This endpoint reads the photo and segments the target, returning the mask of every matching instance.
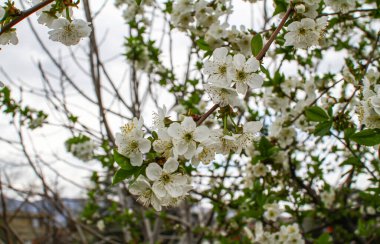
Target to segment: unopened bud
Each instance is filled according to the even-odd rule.
[[[305,11],[305,5],[303,4],[299,4],[295,6],[295,9],[297,13],[304,13]]]

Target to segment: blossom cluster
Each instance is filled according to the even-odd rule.
[[[217,154],[227,155],[232,151],[239,153],[244,149],[248,148],[257,137],[257,133],[261,130],[262,124],[256,121],[247,122],[241,129],[240,133],[235,133],[219,129],[211,129],[203,125],[197,126],[192,117],[184,116],[182,121],[173,121],[167,116],[165,107],[155,114],[154,131],[149,139],[145,138],[145,134],[143,130],[143,120],[135,118],[130,122],[121,128],[121,133],[116,134],[116,143],[118,152],[122,155],[130,159],[131,165],[145,170],[145,174],[140,174],[135,181],[130,185],[129,189],[131,193],[138,196],[140,201],[145,205],[152,205],[156,210],[160,210],[162,206],[175,206],[185,197],[192,188],[189,176],[185,174],[183,168],[187,163],[191,163],[195,167],[202,163],[206,165],[212,162]],[[146,155],[155,155],[153,158]]]
[[[368,127],[373,129],[380,128],[380,84],[379,86],[380,78],[380,73],[372,69],[368,71],[363,80],[362,99],[358,107],[359,118],[362,124]]]
[[[228,49],[224,47],[215,49],[212,56],[212,60],[207,60],[204,65],[204,74],[209,75],[207,82],[207,84],[204,84],[204,88],[215,104],[218,104],[222,107],[229,105],[234,106],[238,104],[238,94],[246,95],[249,86],[252,89],[260,88],[263,83],[263,77],[256,73],[260,67],[260,63],[255,57],[245,58],[245,56],[239,53],[232,56],[228,54]]]
[[[82,38],[88,37],[91,33],[91,28],[87,22],[81,19],[73,19],[73,8],[75,7],[70,5],[63,7],[56,2],[52,2],[36,12],[38,23],[47,27],[50,29],[48,32],[50,40],[61,43],[67,46],[77,45]],[[14,44],[13,45],[18,44],[18,39],[16,29],[13,28],[8,31],[0,35],[0,45]],[[4,8],[0,6],[0,22],[8,23],[11,19],[7,12],[15,11],[13,4],[9,4]],[[34,6],[44,1],[41,0],[33,0],[33,4]]]
[[[254,225],[254,234],[248,227],[244,227],[244,230],[249,240],[253,243],[294,243],[301,244],[305,243],[299,228],[298,224],[286,225],[288,226],[282,225],[279,231],[271,233],[272,232],[265,231],[262,222],[256,222]]]
[[[325,16],[317,18],[318,14],[318,10],[321,0],[307,0],[303,1],[295,1],[295,5],[294,7],[296,14],[303,18],[299,21],[292,21],[287,28],[288,32],[285,36],[285,46],[294,46],[295,48],[306,49],[312,46],[317,46],[322,38],[323,33],[327,24],[327,17]]]

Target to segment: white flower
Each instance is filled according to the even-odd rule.
[[[279,206],[277,203],[274,203],[270,204],[265,204],[263,208],[267,210],[264,213],[264,218],[271,221],[276,221],[280,214],[281,214],[281,209],[280,211]]]
[[[378,115],[380,115],[380,94],[376,94],[378,95],[371,97],[370,102],[373,108]]]
[[[97,225],[96,223],[97,228],[101,231],[104,231],[105,227],[105,224],[103,220],[101,220],[97,221]]]
[[[197,127],[195,121],[190,117],[185,117],[181,124],[177,123],[172,123],[168,129],[168,134],[174,139],[175,143],[175,148],[179,155],[183,155],[187,159],[191,159],[195,155],[196,149],[196,142],[202,142],[208,139],[210,134],[209,129],[205,126],[201,126]]]
[[[300,21],[295,21],[291,23],[288,27],[288,31],[289,31],[285,36],[285,46],[293,46],[296,48],[301,48],[305,49],[309,47],[314,45],[318,45],[318,41],[320,37],[320,33],[316,30],[316,22],[312,19],[308,18],[304,18],[299,22]]]
[[[219,146],[215,143],[201,143],[198,148],[195,155],[191,162],[194,166],[198,166],[200,162],[201,162],[206,165],[211,163],[215,158],[216,150],[217,152],[217,146]]]
[[[134,123],[130,123],[123,127],[122,128],[122,133],[116,133],[115,140],[115,144],[117,145],[119,153],[129,158],[133,166],[141,166],[143,162],[143,154],[149,152],[151,146],[151,142],[147,139],[143,138],[143,132],[137,128],[134,128],[135,124]],[[133,121],[136,122],[137,119]]]
[[[227,78],[229,82],[236,82],[236,89],[238,93],[245,95],[247,91],[248,85],[253,89],[262,87],[263,79],[260,75],[253,73],[259,70],[260,64],[258,60],[254,57],[249,58],[247,61],[243,54],[236,54],[233,58],[233,65],[228,67],[228,73]]]
[[[240,154],[242,150],[242,149],[246,149],[252,144],[253,140],[257,139],[257,135],[256,134],[260,131],[262,127],[262,123],[258,121],[251,121],[244,124],[243,129],[243,134],[240,135],[237,139],[237,144],[238,148],[236,152],[238,154]]]
[[[4,45],[11,44],[16,45],[18,44],[18,40],[16,31],[8,31],[0,35],[0,45]]]
[[[221,84],[227,86],[231,85],[230,84],[227,80],[227,71],[228,67],[232,64],[232,56],[228,55],[228,49],[224,47],[222,47],[214,50],[212,57],[212,61],[210,60],[205,61],[203,71],[205,75],[209,75],[208,82],[213,83]]]
[[[80,143],[72,144],[70,151],[73,155],[80,159],[84,161],[88,161],[92,159],[93,155],[93,152],[96,147],[96,146],[92,140],[88,140]]]
[[[133,195],[137,195],[139,196],[138,201],[140,201],[143,205],[147,207],[147,206],[152,205],[155,210],[157,211],[161,211],[162,207],[161,206],[161,202],[160,200],[154,192],[150,184],[147,180],[146,178],[141,175],[137,178],[137,179],[133,184],[129,186],[129,190]]]
[[[211,99],[215,104],[219,104],[220,107],[224,107],[228,105],[235,106],[238,104],[238,95],[235,89],[232,88],[226,85],[218,84],[214,84],[210,83],[212,84],[204,84],[203,86],[205,90],[209,95]]]
[[[52,22],[51,26],[52,30],[48,32],[50,34],[49,38],[53,41],[60,42],[67,46],[75,45],[78,44],[81,39],[89,36],[91,32],[91,28],[90,28],[88,23],[83,20],[76,19],[71,22],[64,18],[60,18]]]
[[[2,20],[4,18],[5,14],[5,9],[2,7],[0,7],[0,20]]]
[[[176,150],[172,150],[174,149],[174,145],[172,139],[167,132],[166,128],[158,131],[158,139],[153,142],[153,148],[156,152],[161,153],[162,156],[167,159],[171,157],[177,158],[179,156],[176,154]]]
[[[165,128],[165,119],[167,116],[167,110],[165,104],[162,109],[160,108],[159,107],[157,113],[154,113],[153,116],[153,124],[155,129],[160,130]]]
[[[296,136],[296,132],[294,128],[290,127],[286,127],[281,130],[278,136],[278,142],[280,146],[284,148],[288,146],[293,143],[294,140]]]
[[[225,135],[222,128],[217,130],[212,130],[211,133],[210,139],[215,142],[217,143],[216,152],[217,153],[219,153],[225,155],[229,154],[231,150],[237,150],[237,139],[238,135],[234,134],[230,135]]]
[[[318,4],[312,5],[306,4],[305,7],[305,12],[301,14],[304,16],[312,19],[317,18],[318,14],[317,10],[319,6]]]
[[[333,8],[333,10],[339,12],[346,13],[355,8],[355,0],[325,0],[326,4]]]
[[[150,163],[146,169],[146,174],[148,178],[154,182],[152,188],[155,194],[161,198],[168,195],[174,198],[182,196],[184,194],[183,187],[187,184],[187,180],[186,176],[179,173],[174,173],[178,168],[178,161],[172,158],[169,158],[162,168],[156,163]]]
[[[259,163],[252,166],[254,167],[252,167],[253,175],[256,177],[264,177],[267,173],[267,169],[265,165],[261,163]]]
[[[321,200],[327,208],[331,208],[332,207],[335,200],[335,191],[331,189],[328,191],[324,191],[320,194]]]

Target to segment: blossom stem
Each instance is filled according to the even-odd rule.
[[[280,31],[283,27],[290,16],[292,14],[293,10],[292,2],[290,2],[290,6],[284,16],[279,25],[276,29],[272,34],[268,41],[256,57],[257,60],[261,61],[265,55],[268,50]],[[200,118],[197,122],[197,126],[201,125],[219,106],[219,104],[215,104],[213,107],[200,117]]]
[[[45,1],[40,3],[32,7],[31,8],[21,12],[21,14],[15,18],[10,22],[0,29],[0,35],[8,31],[14,26],[32,14],[36,12],[54,1],[56,0],[47,0]]]
[[[279,25],[274,32],[273,32],[268,41],[256,57],[257,60],[261,61],[264,56],[279,33],[285,24],[287,20],[290,16],[293,11],[292,3],[290,3],[290,6],[284,16]]]

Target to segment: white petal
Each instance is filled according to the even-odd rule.
[[[173,175],[172,178],[173,184],[178,185],[185,185],[187,182],[187,177],[185,175],[177,174],[175,175]]]
[[[164,165],[163,170],[166,173],[171,173],[175,172],[178,168],[179,164],[177,160],[173,158],[169,158]]]
[[[143,161],[142,154],[139,152],[135,153],[131,153],[129,156],[130,160],[132,166],[141,166]]]
[[[196,123],[194,121],[191,117],[185,117],[185,118],[181,124],[183,127],[185,131],[194,131],[196,127]]]
[[[161,211],[162,209],[160,200],[154,195],[156,194],[153,194],[151,198],[151,204],[153,208],[157,211]]]
[[[155,181],[159,179],[161,177],[162,173],[162,168],[156,163],[150,163],[146,169],[146,175],[150,180]]]
[[[196,144],[194,141],[192,144],[191,142],[188,146],[188,149],[184,155],[185,158],[189,160],[195,155],[196,149]]]
[[[260,66],[260,64],[258,60],[254,57],[252,57],[248,59],[245,65],[244,70],[246,72],[254,72],[258,70]]]
[[[239,82],[237,83],[236,84],[236,91],[240,94],[245,95],[247,91],[247,87],[248,88],[246,83]]]
[[[249,121],[251,122],[247,122],[243,127],[244,134],[245,133],[256,133],[260,131],[263,125],[262,124],[260,121]]]
[[[151,147],[151,143],[148,139],[142,138],[143,139],[139,139],[139,149],[141,153],[145,153],[149,152],[149,151]]]
[[[208,127],[204,126],[200,126],[196,128],[194,132],[194,140],[200,142],[202,142],[208,139],[210,135],[210,131]]]
[[[224,61],[228,53],[228,49],[224,47],[220,47],[222,48],[216,48],[213,53],[213,56],[214,60],[219,61]]]
[[[264,81],[263,77],[257,74],[251,74],[251,75],[250,79],[247,82],[247,83],[250,87],[250,88],[254,89],[262,87],[263,81]]]
[[[178,155],[182,155],[187,152],[188,148],[188,143],[187,143],[184,141],[179,141],[176,143],[175,144]]]
[[[181,196],[183,192],[182,187],[181,185],[176,185],[173,183],[172,183],[165,185],[165,187],[166,191],[170,194],[169,195],[175,198]]]
[[[165,190],[164,184],[160,181],[155,181],[152,187],[153,192],[159,197],[161,198],[166,196],[165,195],[167,194],[166,188]]]
[[[243,54],[238,53],[240,54],[236,54],[233,58],[233,63],[236,69],[241,70],[242,70],[245,64],[246,59]]]
[[[178,123],[172,123],[169,127],[167,131],[170,136],[176,139],[180,139],[182,134],[182,129],[180,124]]]
[[[139,179],[135,181],[129,188],[130,193],[134,195],[140,195],[144,193],[145,191],[151,187],[149,183],[145,180],[143,179]]]

